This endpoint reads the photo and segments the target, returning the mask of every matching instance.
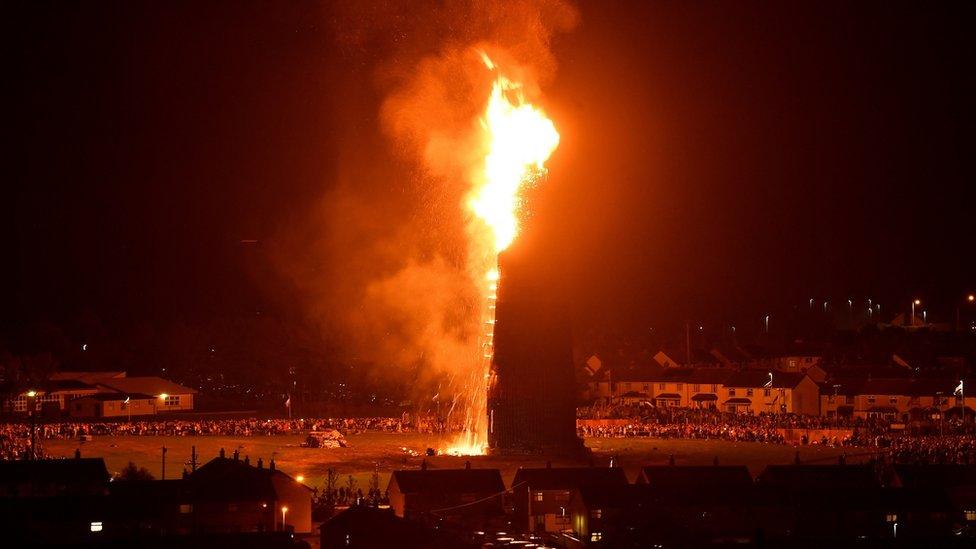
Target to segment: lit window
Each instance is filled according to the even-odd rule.
[[[543,492],[539,491],[534,493],[534,497],[535,501],[539,502],[543,501]]]
[[[592,532],[590,537],[590,541],[593,542],[598,542],[602,540],[602,533],[600,532]]]
[[[193,508],[192,504],[181,504],[179,509],[181,514],[188,514],[192,512]]]
[[[166,395],[164,405],[169,407],[176,406],[180,405],[180,395]]]
[[[976,521],[976,510],[966,510],[965,513],[965,519],[968,521]]]
[[[93,532],[101,532],[103,529],[103,523],[99,521],[100,522],[91,522],[90,525],[90,531]]]
[[[590,514],[591,518],[598,519],[602,518],[602,509],[595,509],[590,512]]]
[[[896,522],[897,520],[897,514],[890,513],[886,515],[886,521],[889,522]]]

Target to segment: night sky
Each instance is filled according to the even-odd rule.
[[[545,107],[563,134],[537,208],[542,237],[564,253],[567,297],[582,324],[658,325],[696,319],[713,323],[749,319],[821,299],[873,298],[891,313],[917,294],[944,316],[974,285],[974,81],[973,12],[959,3],[599,2],[580,2],[581,25],[552,42],[560,72],[545,89]],[[357,161],[384,172],[392,203],[391,226],[423,209],[396,174],[391,145],[378,129],[379,91],[374,67],[389,50],[359,51],[335,40],[342,23],[331,6],[314,3],[202,2],[24,2],[7,14],[12,57],[7,83],[13,172],[2,194],[4,231],[2,324],[7,330],[41,318],[59,322],[89,310],[109,325],[262,312],[301,322],[306,294],[281,267],[313,238],[315,207],[349,168],[349,143],[362,145]],[[336,273],[340,256],[300,262],[313,278],[317,260],[324,271]]]

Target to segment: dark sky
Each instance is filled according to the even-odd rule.
[[[623,324],[682,322],[685,317],[726,321],[786,309],[809,299],[874,298],[891,311],[917,294],[944,311],[976,284],[973,256],[974,96],[973,13],[961,3],[839,2],[835,3],[673,2],[582,2],[580,28],[553,43],[561,72],[546,90],[546,107],[563,133],[539,216],[553,245],[567,251],[566,276],[579,319],[612,319]],[[264,309],[297,319],[303,296],[277,279],[272,247],[294,250],[295,223],[336,181],[344,138],[352,131],[376,147],[377,162],[389,154],[377,125],[378,104],[370,52],[346,52],[335,46],[332,8],[311,3],[191,2],[24,2],[8,14],[11,58],[12,175],[4,192],[4,275],[10,299],[0,309],[7,329],[41,317],[60,320],[91,310],[111,326],[139,319],[203,318]]]

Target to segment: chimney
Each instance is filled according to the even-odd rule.
[[[246,465],[250,465],[250,462],[249,457],[247,454],[244,459],[244,464]]]
[[[465,462],[465,468],[466,470],[470,470],[471,468],[471,463],[469,460]]]
[[[219,453],[219,457],[221,458],[225,458],[225,452],[224,448],[220,448]]]
[[[263,469],[263,458],[261,458],[259,457],[257,461],[257,468],[259,469]]]
[[[269,469],[271,472],[275,472],[276,468],[274,457],[273,459],[272,457],[269,463]]]

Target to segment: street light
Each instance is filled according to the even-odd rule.
[[[915,326],[915,307],[921,304],[921,303],[920,299],[915,299],[912,301],[911,308],[911,326]]]
[[[288,510],[288,507],[284,506],[281,507],[282,521],[282,531],[285,531],[286,527],[285,526],[286,514]]]

